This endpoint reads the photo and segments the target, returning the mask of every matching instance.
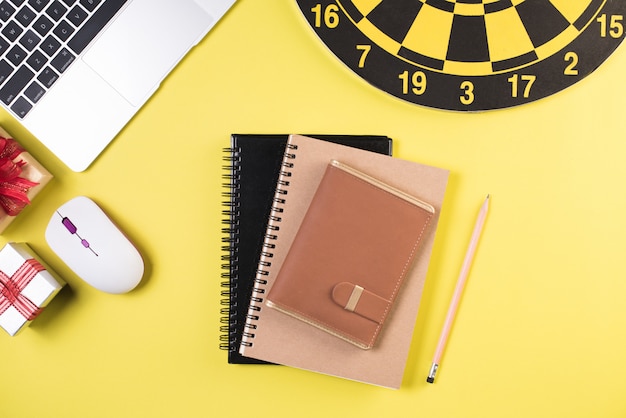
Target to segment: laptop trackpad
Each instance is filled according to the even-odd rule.
[[[193,1],[181,0],[174,2],[170,0],[134,0],[90,48],[82,59],[131,103],[136,106],[140,106],[158,86],[168,72],[201,37],[207,29],[212,18]]]

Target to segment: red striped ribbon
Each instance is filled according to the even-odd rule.
[[[36,318],[43,309],[38,306],[21,293],[24,289],[40,271],[46,270],[36,259],[29,259],[24,262],[13,275],[9,277],[6,273],[0,270],[0,316],[11,306],[14,306],[20,314],[30,321]]]

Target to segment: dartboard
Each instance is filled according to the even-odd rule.
[[[311,27],[334,54],[358,75],[376,87],[406,101],[434,108],[462,111],[474,111],[505,108],[531,102],[551,95],[572,85],[591,73],[611,55],[624,38],[626,0],[317,0],[296,0]]]

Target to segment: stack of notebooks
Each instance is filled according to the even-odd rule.
[[[391,388],[400,388],[448,177],[446,170],[391,157],[391,139],[384,137],[349,136],[335,137],[233,135],[226,158],[229,162],[225,239],[223,334],[222,348],[229,350],[229,363],[271,363],[289,366]]]

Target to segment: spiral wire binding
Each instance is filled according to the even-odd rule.
[[[287,143],[286,149],[280,171],[276,189],[265,235],[262,247],[261,256],[254,280],[254,284],[250,304],[246,318],[241,346],[252,347],[254,342],[250,341],[255,338],[255,331],[258,327],[254,322],[258,320],[265,293],[265,287],[268,283],[266,279],[270,272],[264,268],[270,267],[272,263],[273,251],[276,247],[275,241],[278,239],[278,235],[280,228],[279,224],[282,220],[282,214],[284,210],[282,206],[286,203],[286,197],[290,183],[289,179],[292,174],[289,170],[293,168],[295,164],[291,161],[297,157],[294,152],[299,146]]]
[[[237,243],[239,236],[239,220],[240,216],[239,207],[240,149],[236,148],[225,148],[223,160],[229,163],[221,167],[227,172],[221,177],[227,181],[221,185],[226,190],[222,193],[222,197],[228,199],[221,203],[225,208],[222,212],[223,217],[222,222],[222,247],[221,266],[222,272],[221,277],[220,324],[220,350],[236,350],[234,329],[236,318],[236,299],[238,272],[238,264]]]

